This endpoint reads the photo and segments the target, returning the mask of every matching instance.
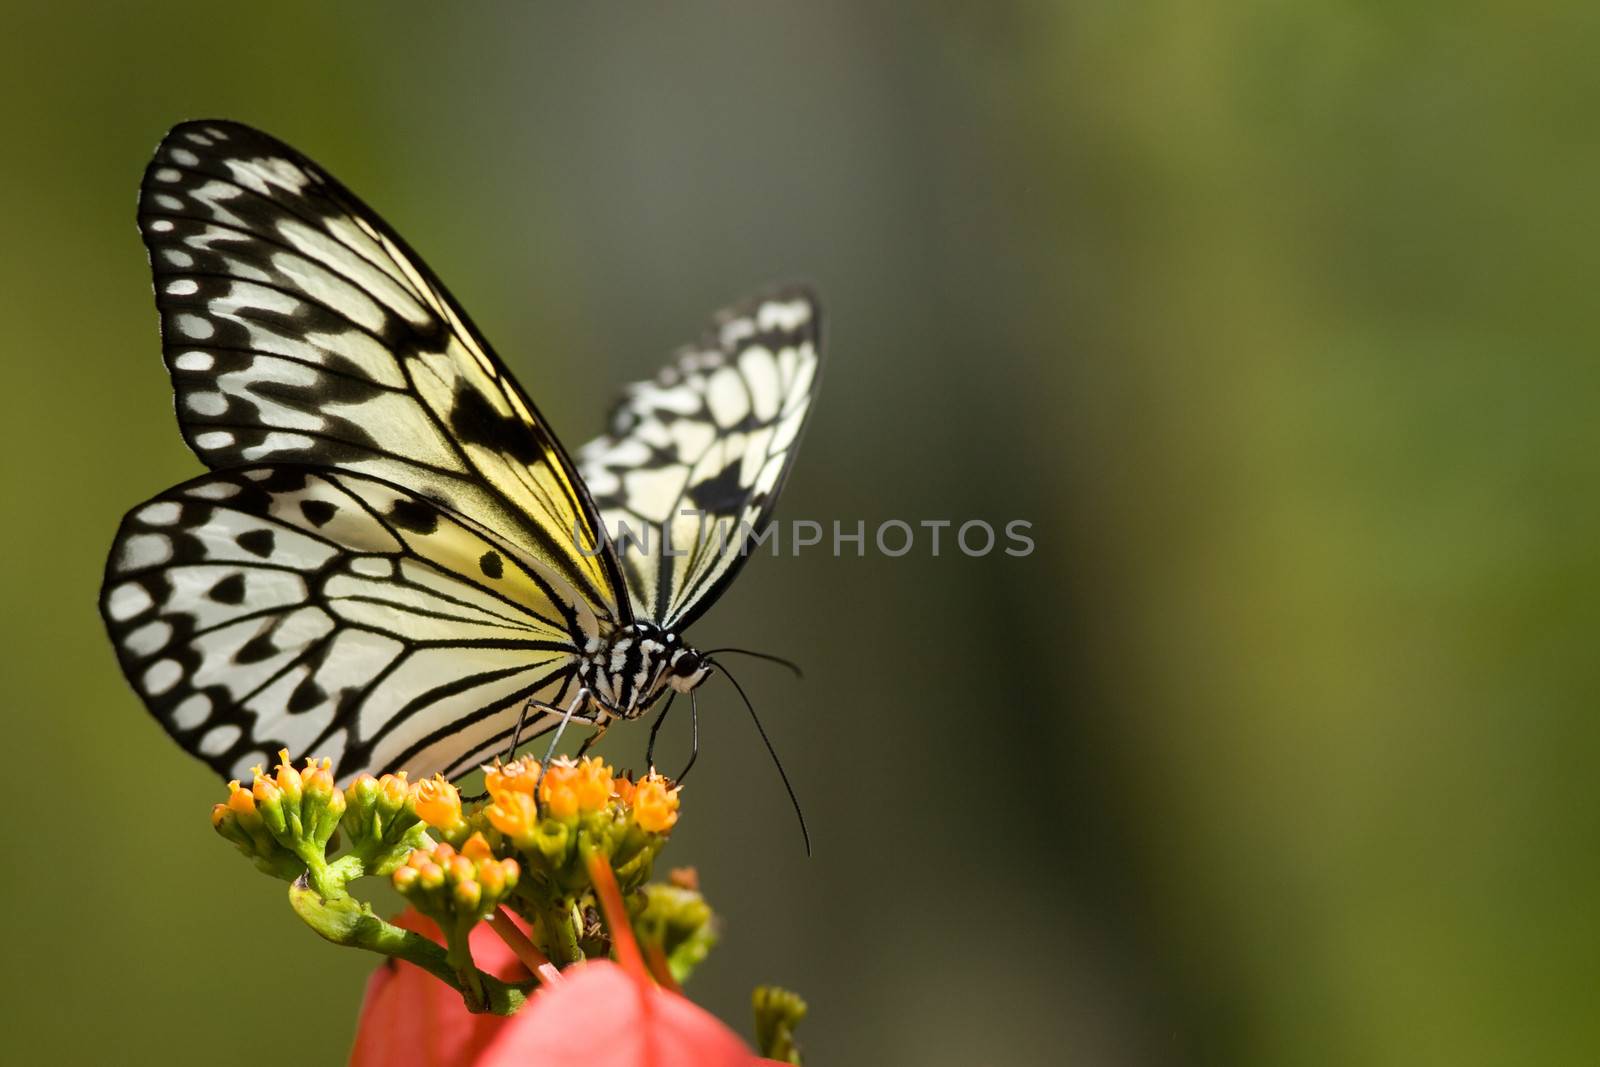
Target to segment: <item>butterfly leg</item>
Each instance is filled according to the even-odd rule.
[[[670,692],[667,700],[651,727],[648,740],[646,761],[648,770],[653,773],[655,768],[653,754],[657,736],[663,724],[677,694],[675,690]]]
[[[590,696],[588,688],[581,688],[568,705],[563,714],[562,720],[555,731],[541,766],[540,773],[535,789],[535,796],[538,796],[538,792],[563,733],[576,711],[586,703]]]
[[[698,753],[698,727],[697,704],[695,697],[695,691],[691,690],[689,695],[691,699],[691,755],[683,770],[677,778],[675,784],[681,784],[684,780],[697,759]]]
[[[517,723],[512,736],[510,744],[504,757],[504,762],[509,762],[515,758],[515,754],[520,744],[521,733],[525,725],[528,711],[536,703],[531,698],[524,702],[519,712]]]

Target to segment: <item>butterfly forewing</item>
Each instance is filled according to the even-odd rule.
[[[711,603],[742,566],[749,537],[765,530],[793,458],[817,388],[821,353],[820,312],[809,290],[790,286],[720,313],[699,342],[683,351],[655,379],[630,385],[612,414],[610,432],[586,444],[577,454],[581,471],[617,551],[635,614],[670,628],[686,627]]]
[[[610,556],[577,551],[595,538],[593,508],[558,441],[434,275],[381,219],[327,173],[274,138],[235,123],[209,121],[181,124],[164,139],[145,175],[138,218],[152,261],[165,350],[184,436],[199,457],[214,469],[264,462],[337,466],[405,485],[526,548],[608,614],[627,620],[629,610]]]
[[[281,748],[333,758],[343,780],[362,770],[460,774],[504,749],[525,700],[558,701],[570,690],[578,646],[600,631],[596,613],[565,579],[491,531],[398,486],[352,472],[272,465],[214,473],[163,493],[126,516],[108,563],[101,607],[126,675],[173,737],[225,775],[240,775]],[[523,734],[537,733],[536,713]]]

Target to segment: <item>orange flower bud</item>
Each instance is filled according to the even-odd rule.
[[[577,790],[578,766],[569,760],[563,759],[553,763],[547,768],[540,790],[539,798],[547,813],[557,819],[569,819],[576,816],[580,808]]]
[[[225,806],[237,815],[255,812],[255,802],[251,792],[243,789],[238,780],[234,780],[229,783],[230,792]]]
[[[613,795],[624,808],[632,805],[636,789],[635,783],[630,779],[623,777],[614,778],[612,789]]]
[[[406,772],[402,771],[394,774],[384,774],[378,783],[380,794],[384,803],[392,809],[397,809],[403,805],[410,794],[412,788],[407,780]]]
[[[637,787],[632,808],[635,822],[648,833],[665,833],[674,826],[678,818],[679,788],[667,788],[667,778],[653,774],[646,777]]]
[[[523,758],[504,764],[497,763],[484,768],[486,789],[491,795],[503,791],[517,791],[532,795],[539,778],[541,768],[538,762],[530,758]]]
[[[277,804],[281,803],[283,792],[273,780],[258,773],[253,782],[251,791],[256,801],[265,804]]]
[[[276,782],[279,789],[293,801],[298,800],[303,790],[303,782],[300,774],[292,767],[287,749],[280,749],[279,754],[280,761],[277,767]]]
[[[531,793],[512,790],[501,790],[493,795],[493,803],[484,809],[484,813],[493,827],[501,833],[516,840],[523,840],[531,835],[538,821],[537,809]]]
[[[415,790],[416,799],[415,806],[416,813],[424,822],[439,830],[448,831],[460,826],[462,819],[462,809],[459,791],[451,784],[440,776],[417,783]]]
[[[462,845],[460,854],[476,862],[493,859],[493,853],[486,839],[481,832],[474,832]]]
[[[460,911],[475,911],[482,899],[482,887],[474,880],[464,880],[456,883],[452,891],[453,902]]]
[[[598,758],[590,757],[582,761],[575,773],[573,786],[579,808],[586,812],[598,811],[605,807],[613,791],[613,773],[611,768]]]

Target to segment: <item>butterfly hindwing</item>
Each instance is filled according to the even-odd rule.
[[[743,564],[747,539],[765,529],[792,461],[817,388],[821,354],[820,312],[814,297],[803,287],[787,287],[721,312],[698,343],[685,349],[654,379],[629,386],[612,414],[609,432],[585,445],[578,453],[579,467],[617,552],[635,614],[670,628],[683,629],[710,605]]]
[[[610,555],[577,552],[576,543],[594,541],[594,511],[560,443],[433,273],[377,215],[323,170],[284,144],[249,127],[221,120],[178,125],[162,142],[144,177],[138,218],[154,271],[165,356],[174,384],[181,430],[199,458],[215,469],[262,462],[335,466],[406,485],[532,552],[605,611],[626,621],[629,608]]]
[[[599,632],[599,620],[580,594],[558,574],[480,525],[393,484],[350,472],[297,466],[261,466],[213,473],[167,491],[127,514],[109,559],[101,607],[126,675],[174,739],[227,776],[238,776],[282,748],[332,757],[343,780],[362,770],[462,773],[504,749],[525,700],[558,701],[570,690],[579,645]],[[523,736],[539,732],[535,713]]]

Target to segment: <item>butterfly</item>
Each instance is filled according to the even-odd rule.
[[[163,492],[125,515],[108,558],[100,608],[126,677],[170,736],[227,778],[241,776],[280,749],[332,758],[339,780],[392,770],[457,777],[533,735],[576,720],[597,728],[640,717],[666,694],[694,693],[718,665],[683,636],[740,571],[748,543],[768,525],[816,394],[821,355],[820,308],[806,287],[785,286],[722,312],[653,379],[626,387],[603,434],[570,454],[437,277],[387,224],[325,170],[271,136],[232,121],[179,124],[162,141],[143,179],[137,219],[150,259],[181,434],[210,472]]]

